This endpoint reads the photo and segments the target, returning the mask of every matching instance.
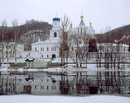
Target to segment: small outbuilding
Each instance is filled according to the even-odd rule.
[[[48,66],[48,62],[46,61],[42,58],[35,58],[35,59],[32,57],[31,56],[29,53],[26,57],[25,61],[26,63],[26,67],[29,68],[46,68]]]
[[[33,67],[38,68],[46,68],[48,66],[48,62],[46,61],[42,58],[37,58],[39,59],[34,59],[33,63]]]

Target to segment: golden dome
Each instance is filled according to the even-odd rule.
[[[84,16],[80,16],[80,18],[84,18]]]

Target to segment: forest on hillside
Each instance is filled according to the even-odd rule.
[[[96,37],[98,42],[101,43],[114,43],[116,39],[117,40],[120,40],[123,36],[123,35],[127,36],[130,35],[130,25],[125,25],[127,26],[123,26],[112,30],[102,34],[97,34]]]
[[[49,34],[49,30],[53,27],[52,26],[51,24],[47,24],[49,23],[47,22],[32,20],[28,20],[30,21],[26,21],[26,23],[22,25],[16,25],[15,21],[14,23],[15,24],[11,26],[7,26],[6,22],[3,22],[0,26],[0,41],[14,41],[19,42],[21,36],[25,34],[27,32],[31,30],[37,30],[35,29],[39,30],[43,30],[46,34]],[[15,39],[17,40],[14,40]]]

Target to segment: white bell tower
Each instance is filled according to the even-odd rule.
[[[60,39],[59,35],[60,35],[61,30],[60,25],[60,18],[56,17],[52,19],[53,21],[53,26],[51,31],[50,29],[50,39]]]
[[[54,18],[53,19],[53,26],[52,30],[59,30],[60,28],[60,18],[56,17]]]

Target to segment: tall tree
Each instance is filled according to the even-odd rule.
[[[82,67],[83,62],[84,64],[85,58],[87,61],[86,53],[87,55],[87,48],[86,48],[89,36],[88,36],[84,34],[85,35],[81,34],[83,35],[79,34],[75,34],[71,36],[71,40],[70,41],[69,46],[71,49],[69,53],[69,56],[73,61],[76,65],[78,67]],[[73,47],[73,51],[72,49]]]
[[[1,62],[4,63],[4,47],[5,45],[4,40],[7,30],[7,24],[6,20],[3,20],[1,24],[0,30],[1,28],[0,32],[1,31],[0,35],[1,43]]]
[[[13,33],[14,47],[14,55],[15,63],[17,63],[17,43],[19,35],[20,30],[18,25],[18,21],[17,20],[13,20],[12,23],[13,29]]]
[[[61,59],[61,63],[63,63],[64,65],[66,59],[66,63],[68,60],[68,53],[69,49],[68,44],[68,31],[70,26],[70,22],[68,17],[66,16],[65,15],[61,21],[61,46],[60,51]]]

